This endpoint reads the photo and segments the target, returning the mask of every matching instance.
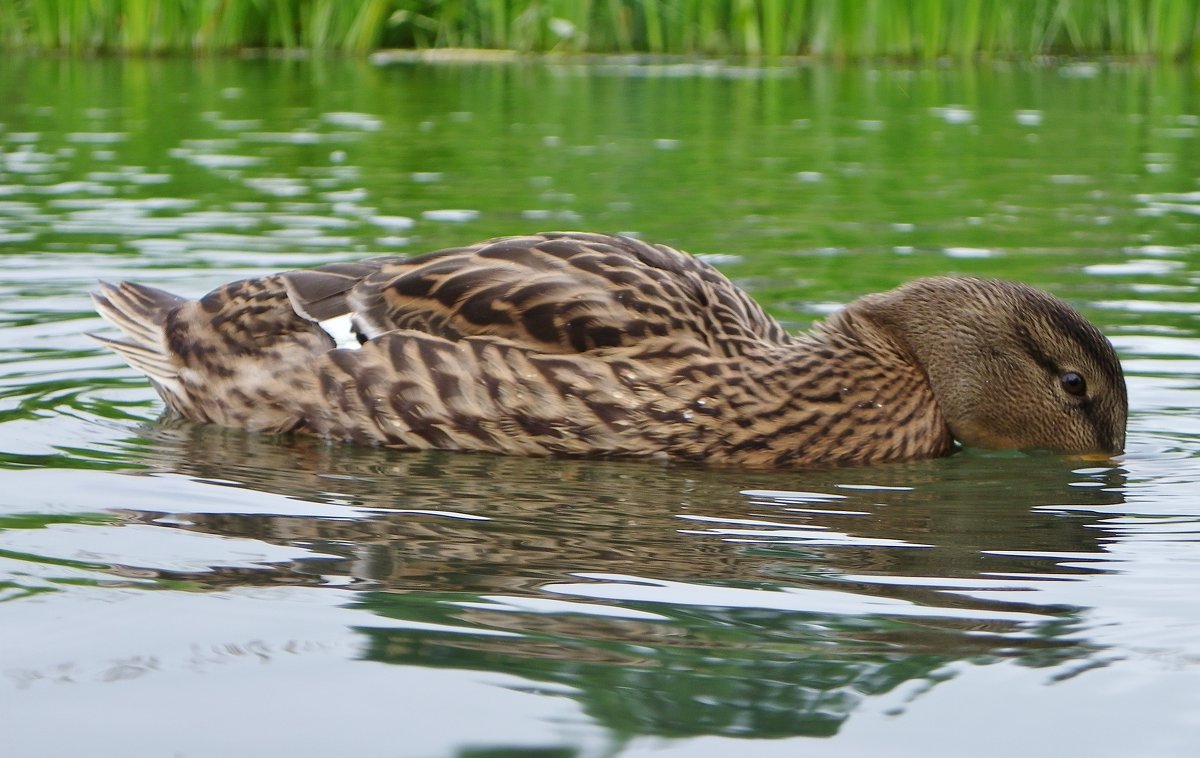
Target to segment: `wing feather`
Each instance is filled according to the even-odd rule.
[[[304,273],[289,275],[296,291],[309,299],[297,308],[312,309],[306,302],[336,299],[353,314],[358,328],[368,339],[402,328],[454,340],[475,336],[497,336],[546,353],[580,353],[596,349],[630,346],[655,337],[676,336],[704,341],[715,354],[729,356],[792,340],[779,324],[717,270],[697,258],[663,245],[651,245],[629,237],[567,232],[496,239],[468,247],[443,250],[408,260],[378,260],[373,271],[345,290],[343,281],[310,282]],[[340,276],[317,271],[315,278]]]

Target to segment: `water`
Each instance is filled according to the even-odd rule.
[[[1200,474],[1196,451],[1200,389],[1199,105],[1192,71],[1127,65],[768,69],[675,63],[374,65],[340,60],[73,61],[13,58],[0,69],[0,425],[0,698],[6,752],[15,755],[548,755],[1191,755],[1200,737]],[[98,279],[131,278],[195,296],[228,279],[367,255],[411,252],[551,227],[635,232],[706,255],[797,329],[858,295],[935,272],[1017,277],[1071,299],[1112,337],[1126,363],[1132,408],[1128,453],[1116,462],[970,452],[940,461],[817,472],[745,472],[630,462],[542,461],[440,453],[399,453],[234,432],[160,419],[161,404],[144,380],[82,334],[105,329],[85,297]]]

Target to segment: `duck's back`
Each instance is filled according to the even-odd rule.
[[[653,337],[672,337],[704,343],[715,356],[734,356],[768,344],[783,344],[792,340],[777,322],[708,263],[664,245],[652,245],[630,237],[566,232],[501,238],[466,247],[442,250],[411,259],[380,259],[348,269],[340,265],[286,274],[290,297],[299,310],[319,319],[350,312],[362,340],[397,330],[413,330],[452,340],[475,336],[501,337],[542,353],[581,353],[597,349],[633,346]]]

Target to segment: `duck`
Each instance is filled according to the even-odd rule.
[[[579,232],[550,232],[498,238],[412,257],[379,257],[234,281],[194,300],[133,282],[102,283],[92,297],[98,313],[123,333],[121,337],[91,335],[147,376],[169,410],[185,419],[266,434],[313,434],[332,440],[409,450],[438,449],[526,456],[633,457],[759,468],[802,468],[899,462],[950,455],[961,447],[1111,456],[1123,452],[1129,401],[1120,360],[1105,336],[1065,301],[1021,282],[954,276],[922,277],[890,291],[862,296],[801,334],[792,334],[711,264],[682,251],[629,236]],[[322,325],[349,315],[357,346],[340,347]]]

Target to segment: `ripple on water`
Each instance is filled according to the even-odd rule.
[[[0,532],[0,550],[38,556],[48,561],[85,559],[92,564],[130,566],[144,570],[206,573],[232,567],[253,569],[264,565],[285,563],[299,558],[311,559],[323,557],[311,550],[294,546],[279,545],[245,538],[233,540],[220,536],[182,530],[172,527],[141,524],[125,524],[110,526],[60,524],[37,530],[12,530]]]
[[[27,175],[47,175],[51,172],[63,168],[56,155],[38,152],[30,148],[22,148],[15,151],[0,153],[0,164],[6,172]]]
[[[768,504],[816,503],[845,500],[848,496],[834,493],[776,490],[744,490],[740,493],[751,499],[752,502]]]
[[[116,189],[106,184],[90,181],[76,180],[56,182],[42,185],[29,185],[25,188],[27,192],[45,195],[70,195],[74,194],[93,195],[115,195]]]
[[[313,145],[333,141],[340,141],[344,138],[303,129],[288,132],[273,132],[261,131],[245,132],[239,135],[239,139],[247,142],[291,144],[298,145]]]
[[[945,256],[952,258],[965,259],[981,259],[994,257],[998,254],[995,250],[983,248],[958,246],[944,247],[942,251]]]
[[[493,595],[484,595],[476,602],[453,602],[454,606],[481,610],[552,615],[567,614],[598,617],[609,619],[628,619],[642,621],[667,621],[669,617],[656,613],[596,603],[584,603],[548,598],[534,598],[519,596]]]
[[[1014,117],[1017,123],[1023,126],[1041,126],[1043,119],[1043,112],[1038,110],[1021,110],[1015,112]]]
[[[716,606],[733,609],[758,609],[822,615],[916,617],[971,620],[976,619],[1022,623],[1047,620],[1046,616],[1030,612],[967,610],[950,607],[924,607],[911,602],[883,597],[865,597],[846,592],[790,587],[773,590],[715,586],[688,582],[665,581],[629,575],[585,572],[577,575],[589,582],[549,584],[544,589],[549,592],[589,598],[679,606]]]
[[[1106,264],[1095,264],[1084,266],[1083,270],[1090,274],[1104,276],[1139,275],[1166,275],[1184,268],[1186,264],[1182,261],[1155,259],[1131,259],[1120,263]]]
[[[265,194],[282,198],[299,197],[309,194],[311,190],[305,182],[293,176],[255,176],[253,177],[245,177],[243,181],[245,185]]]
[[[186,148],[179,148],[171,151],[170,155],[205,169],[236,169],[254,167],[266,163],[266,159],[260,156],[196,152]]]
[[[355,221],[336,216],[320,215],[310,215],[295,213],[268,214],[267,219],[272,223],[289,227],[302,227],[306,229],[317,228],[333,228],[344,229],[355,225]]]
[[[681,533],[712,536],[731,543],[776,544],[802,545],[808,547],[829,547],[836,546],[870,548],[926,548],[932,545],[896,539],[860,536],[833,530],[829,526],[797,523],[790,524],[748,519],[733,519],[692,515],[678,515],[683,520],[721,525],[705,529],[681,530]],[[784,508],[785,513],[794,513],[830,515],[868,515],[868,512],[836,512],[813,509]]]
[[[1160,215],[1168,213],[1180,213],[1188,215],[1195,215],[1200,214],[1200,191],[1183,192],[1147,193],[1134,195],[1136,200],[1144,204],[1143,210],[1149,215]]]
[[[154,184],[161,184],[169,182],[172,178],[170,174],[156,173],[150,173],[139,167],[126,167],[122,166],[108,171],[96,171],[88,172],[85,176],[88,180],[112,184],[126,183],[147,185]]]
[[[65,135],[65,139],[69,142],[91,144],[113,144],[125,141],[128,137],[127,133],[119,132],[72,132]]]
[[[465,209],[435,209],[423,211],[421,215],[423,219],[430,221],[448,223],[464,223],[474,221],[480,217],[480,212],[477,210]]]
[[[323,192],[320,196],[324,199],[334,203],[343,203],[350,204],[362,202],[369,197],[369,192],[365,189],[360,187],[358,188]]]
[[[396,231],[410,229],[415,225],[415,221],[411,217],[403,216],[394,216],[370,215],[365,219],[369,222],[384,229]]]
[[[356,239],[345,236],[334,236],[323,234],[318,227],[308,227],[299,225],[294,227],[268,230],[264,232],[265,236],[290,241],[302,241],[305,246],[312,247],[337,248],[351,248],[354,244]]]
[[[930,108],[930,113],[949,124],[966,124],[975,121],[975,115],[973,111],[964,107],[955,105]]]
[[[379,131],[383,126],[383,120],[375,115],[355,112],[328,112],[321,115],[323,121],[340,126],[359,129],[366,131]]]
[[[212,122],[214,127],[222,131],[241,132],[256,130],[262,126],[262,121],[258,119],[225,119],[213,117]]]

